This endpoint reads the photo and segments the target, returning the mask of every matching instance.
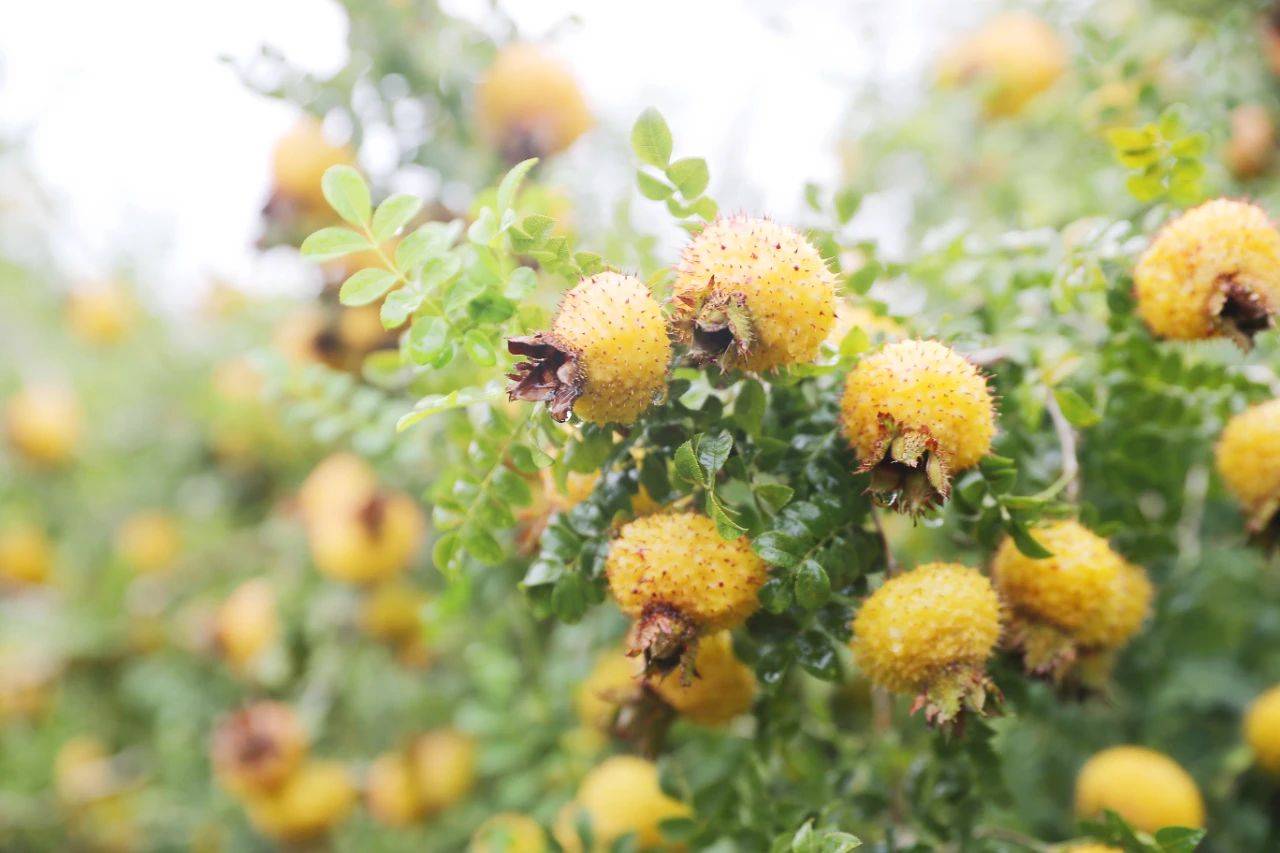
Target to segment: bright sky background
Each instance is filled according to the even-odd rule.
[[[299,279],[298,267],[277,257],[265,260],[252,249],[267,188],[270,147],[294,119],[289,107],[249,92],[219,56],[250,57],[262,43],[276,47],[296,64],[316,73],[335,71],[344,63],[345,15],[332,0],[40,0],[0,0],[0,135],[25,139],[29,165],[53,198],[61,263],[75,276],[106,275],[117,265],[135,266],[144,282],[172,305],[191,301],[214,274],[256,289],[277,289]],[[803,182],[836,174],[834,146],[855,87],[871,78],[908,91],[935,51],[948,21],[971,23],[986,4],[915,0],[657,0],[636,4],[579,0],[507,0],[503,4],[528,38],[556,31],[553,49],[574,67],[606,132],[622,133],[643,106],[658,105],[676,130],[678,153],[704,154],[712,165],[713,189],[722,202],[786,217],[797,209]],[[488,0],[445,0],[447,9],[483,21]],[[892,205],[878,209],[873,201],[861,215],[870,229],[891,227]],[[560,25],[572,13],[581,23]]]

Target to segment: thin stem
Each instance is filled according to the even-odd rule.
[[[888,577],[894,577],[898,572],[898,564],[893,554],[881,519],[876,507],[873,506],[870,511],[871,516],[883,549],[886,567],[886,573]]]
[[[1034,497],[1043,499],[1053,497],[1065,488],[1067,500],[1073,503],[1078,500],[1080,491],[1079,466],[1076,437],[1074,430],[1062,411],[1051,389],[1046,388],[1045,400],[1047,410],[1052,420],[1061,450],[1062,462],[1062,473],[1053,484]]]
[[[369,241],[378,257],[387,268],[395,274],[398,280],[406,286],[411,286],[413,283],[385,252],[382,246],[374,237],[371,230],[368,226],[362,226],[363,234]],[[427,303],[434,313],[441,317],[445,316],[444,308],[437,301],[424,291],[422,300]]]

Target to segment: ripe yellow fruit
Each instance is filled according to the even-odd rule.
[[[418,736],[411,746],[411,758],[420,796],[427,813],[437,813],[457,804],[470,793],[475,783],[475,744],[467,734],[451,729],[437,729]]]
[[[276,791],[252,796],[246,803],[250,821],[264,834],[281,842],[298,843],[315,839],[325,834],[346,818],[355,803],[356,791],[346,768],[336,761],[311,760],[301,766]]]
[[[472,836],[467,853],[544,853],[548,849],[546,835],[541,825],[527,815],[508,812],[495,815],[484,822]]]
[[[976,32],[971,34],[945,54],[939,66],[939,81],[944,85],[977,83],[982,89],[986,114],[992,117],[1012,116],[1019,113],[1038,95],[1052,86],[1061,76],[1067,64],[1067,51],[1062,39],[1046,22],[1029,13],[1019,11],[997,15]]]
[[[50,707],[56,677],[60,667],[57,661],[44,652],[27,647],[12,645],[0,645],[0,726],[11,720],[32,720],[42,715]]]
[[[6,584],[23,585],[37,585],[46,582],[52,571],[54,560],[54,547],[44,529],[30,522],[21,520],[11,520],[0,529],[0,587]]]
[[[159,510],[150,510],[136,513],[125,520],[116,532],[115,544],[117,553],[124,562],[139,573],[154,573],[169,569],[182,550],[182,535],[177,522],[171,515]]]
[[[848,375],[841,403],[841,428],[861,463],[860,470],[873,472],[870,489],[878,501],[906,513],[919,514],[943,503],[949,498],[952,475],[975,465],[989,451],[995,431],[995,406],[985,376],[972,364],[946,346],[936,341],[907,340],[887,345],[878,352],[862,359]]]
[[[1245,717],[1244,728],[1246,740],[1254,755],[1258,765],[1272,775],[1280,775],[1280,686],[1276,686],[1263,693],[1250,706]]]
[[[313,522],[308,530],[312,557],[319,571],[332,579],[350,583],[364,584],[384,581],[404,571],[409,565],[420,546],[425,532],[425,519],[416,502],[406,494],[395,492],[375,495],[356,511],[332,515]]]
[[[425,810],[414,769],[407,756],[399,752],[388,752],[377,757],[370,765],[365,783],[365,800],[370,813],[379,821],[390,826],[405,826],[415,822],[423,816]]]
[[[662,513],[637,519],[624,526],[608,552],[606,571],[611,592],[623,612],[638,620],[632,647],[644,654],[646,669],[668,671],[678,665],[689,665],[699,635],[737,627],[759,607],[758,590],[768,578],[767,565],[753,552],[745,536],[731,542],[723,539],[709,517],[696,513]]]
[[[371,466],[358,455],[343,452],[330,455],[315,466],[298,491],[298,502],[304,520],[310,523],[318,523],[333,515],[356,511],[376,494],[378,486],[376,475]]]
[[[720,218],[707,226],[683,249],[673,287],[674,323],[699,354],[745,370],[763,372],[777,367],[812,362],[832,328],[836,317],[835,279],[814,244],[794,229],[765,219],[740,215]]]
[[[234,668],[241,669],[251,666],[261,653],[276,642],[280,630],[275,591],[266,578],[255,578],[239,585],[218,608],[214,619],[215,642],[220,653]]]
[[[1083,819],[1093,818],[1108,809],[1114,811],[1139,830],[1151,833],[1168,826],[1203,828],[1205,815],[1203,801],[1194,781],[1181,766],[1164,754],[1140,746],[1117,746],[1099,752],[1087,761],[1076,778],[1075,807],[1077,816]]]
[[[321,180],[325,171],[332,166],[354,164],[354,153],[348,146],[331,144],[326,137],[320,122],[310,117],[303,117],[278,142],[273,153],[273,179],[276,192],[290,201],[312,210],[323,209],[326,205],[321,186]]]
[[[639,668],[635,659],[627,656],[625,649],[611,649],[600,655],[592,671],[579,686],[575,695],[575,709],[582,725],[606,733],[611,731],[620,708],[636,698],[640,690]]]
[[[477,117],[482,134],[513,164],[531,157],[545,157],[565,150],[592,125],[592,119],[582,92],[569,69],[534,45],[516,42],[501,49],[478,83],[476,91]]]
[[[82,414],[79,402],[72,389],[58,385],[29,385],[18,391],[8,402],[5,413],[5,424],[11,445],[30,462],[43,466],[55,466],[66,462],[75,452],[80,439]]]
[[[1276,140],[1276,129],[1267,108],[1259,104],[1244,104],[1233,109],[1230,116],[1231,134],[1223,154],[1223,160],[1236,178],[1242,180],[1256,177],[1267,171],[1274,159]]]
[[[894,692],[917,695],[917,707],[924,707],[928,721],[942,725],[955,719],[966,709],[982,712],[988,694],[995,689],[986,676],[985,665],[1001,635],[1002,606],[990,582],[977,570],[954,563],[929,563],[890,579],[863,602],[854,620],[852,645],[858,665],[873,682]]]
[[[211,755],[215,776],[226,789],[241,798],[279,789],[298,769],[308,753],[308,737],[301,722],[293,708],[280,702],[260,701],[232,713],[220,720],[213,733]]]
[[[115,788],[115,774],[110,762],[111,753],[102,742],[92,736],[77,736],[66,741],[55,756],[53,769],[54,787],[60,801],[65,805],[75,807],[101,799],[113,792]]]
[[[758,689],[753,671],[734,656],[731,634],[727,631],[722,631],[702,639],[698,644],[691,678],[684,679],[673,674],[651,677],[648,683],[659,697],[684,717],[698,724],[710,726],[722,725],[750,709]]]
[[[73,291],[68,296],[66,308],[68,326],[75,335],[85,342],[95,345],[109,345],[119,342],[133,326],[136,309],[134,303],[118,284],[111,283],[89,285]]]
[[[591,830],[593,841],[592,853],[608,850],[613,842],[625,835],[633,833],[639,849],[673,849],[674,845],[664,844],[659,825],[665,820],[689,816],[690,812],[686,805],[667,796],[660,790],[657,767],[651,762],[634,756],[616,756],[606,760],[589,772],[580,785],[576,799],[561,812],[554,827],[555,838],[568,853],[584,853],[576,827],[579,818],[585,819]]]
[[[1195,340],[1226,336],[1247,350],[1255,334],[1270,328],[1280,307],[1280,235],[1262,208],[1240,201],[1217,198],[1184,213],[1163,228],[1140,259],[1133,273],[1138,312],[1156,336],[1177,340]]]
[[[1255,534],[1262,534],[1280,520],[1280,399],[1275,399],[1252,407],[1232,418],[1224,429],[1216,448],[1217,469],[1226,486],[1242,505],[1248,517],[1248,529]]]
[[[510,354],[528,358],[514,366],[510,398],[546,403],[555,420],[566,421],[571,410],[588,422],[630,424],[664,392],[672,348],[660,308],[647,287],[638,279],[611,271],[583,279],[563,297],[549,332],[508,339]]]
[[[421,590],[402,582],[390,582],[381,584],[371,591],[361,605],[360,622],[363,629],[375,639],[397,647],[412,642],[421,637],[423,626],[421,613],[428,600],[426,594]]]

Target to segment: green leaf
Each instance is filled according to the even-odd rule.
[[[1181,138],[1171,143],[1169,150],[1172,155],[1182,158],[1200,158],[1204,156],[1208,149],[1209,140],[1207,134],[1201,133],[1196,133]]]
[[[339,290],[339,301],[346,306],[360,306],[370,304],[383,296],[397,281],[397,275],[389,270],[378,268],[368,268],[356,272],[345,281]]]
[[[731,541],[738,538],[746,532],[746,528],[737,521],[734,516],[719,499],[714,490],[706,491],[705,508],[706,513],[713,521],[721,538]]]
[[[467,236],[469,241],[478,245],[487,246],[496,238],[499,232],[499,224],[493,209],[485,207],[481,210],[479,215],[467,230]]]
[[[1097,424],[1101,419],[1100,415],[1076,392],[1069,388],[1061,387],[1053,389],[1054,396],[1063,414],[1071,424],[1079,428],[1086,428]]]
[[[1141,202],[1151,201],[1159,197],[1164,192],[1164,187],[1160,178],[1156,176],[1141,174],[1130,175],[1126,182],[1126,189],[1135,199]]]
[[[516,196],[523,181],[529,172],[538,162],[537,157],[524,160],[510,169],[500,182],[497,192],[496,208],[500,211],[504,211],[512,207]]]
[[[410,194],[396,194],[385,199],[374,212],[372,222],[372,231],[375,241],[382,243],[392,238],[412,219],[420,212],[424,202],[418,197]]]
[[[672,149],[672,136],[666,121],[656,109],[648,108],[642,112],[633,126],[631,134],[631,143],[634,152],[641,162],[665,170],[670,160]]]
[[[569,624],[578,622],[586,612],[587,604],[586,579],[578,572],[570,572],[561,577],[554,586],[551,598],[552,609],[559,620]]]
[[[724,465],[733,447],[733,437],[727,430],[723,430],[716,434],[702,436],[697,444],[697,459],[707,480],[711,481]]]
[[[763,483],[755,486],[754,491],[757,498],[772,512],[776,512],[786,505],[794,495],[795,491],[792,487],[778,483]]]
[[[856,213],[862,201],[862,194],[851,187],[842,190],[835,195],[835,208],[838,221],[843,225],[848,223]]]
[[[670,164],[666,170],[666,175],[679,190],[686,199],[692,199],[703,194],[709,182],[709,170],[704,158],[683,158]]]
[[[846,288],[856,294],[865,295],[881,274],[882,268],[878,262],[873,259],[867,261],[863,266],[849,274],[845,280]]]
[[[861,328],[855,326],[842,338],[839,350],[842,357],[850,357],[858,355],[870,348],[870,341],[865,331]]]
[[[403,271],[412,271],[426,262],[429,258],[447,251],[460,233],[461,223],[456,221],[451,223],[429,222],[416,229],[397,245],[395,256],[396,265]]]
[[[825,570],[816,560],[807,559],[797,568],[795,576],[795,599],[803,607],[809,610],[813,610],[825,604],[829,600],[831,592],[830,580]]]
[[[449,325],[444,318],[437,316],[416,317],[410,328],[407,340],[408,353],[417,364],[426,364],[436,357],[448,343],[449,335]]]
[[[351,166],[343,165],[336,165],[327,169],[322,178],[321,184],[324,197],[333,209],[348,223],[363,227],[369,227],[371,212],[371,205],[369,189],[359,172]]]
[[[477,525],[469,525],[461,534],[461,544],[473,557],[483,563],[490,565],[496,565],[502,562],[504,558],[504,553],[503,549],[494,536],[484,527]]]
[[[551,231],[555,224],[555,220],[548,216],[540,214],[533,214],[523,219],[520,228],[536,242],[541,242]]]
[[[475,386],[458,389],[446,395],[431,395],[421,398],[414,407],[413,411],[401,417],[395,426],[398,433],[431,416],[438,413],[500,398],[505,392],[505,386],[496,380],[483,386]]]
[[[761,383],[755,380],[745,380],[740,387],[733,408],[733,418],[748,434],[757,435],[761,428],[767,405],[765,392]]]
[[[779,531],[768,531],[755,539],[752,544],[754,551],[766,562],[772,565],[784,568],[795,566],[800,560],[801,555],[804,551],[804,546],[793,537]]]
[[[478,329],[470,329],[463,337],[463,347],[472,361],[481,366],[489,367],[497,364],[497,353],[493,343],[488,336]]]
[[[1032,536],[1024,524],[1012,518],[1005,525],[1006,529],[1022,554],[1033,559],[1043,559],[1053,556],[1052,552],[1047,549]]]
[[[432,562],[443,574],[452,563],[457,554],[460,543],[456,533],[451,532],[443,535],[438,538],[432,548]]]
[[[392,291],[388,294],[382,304],[380,311],[380,319],[385,329],[394,329],[403,325],[408,319],[421,305],[424,295],[417,287],[411,287],[405,286]]]
[[[1192,853],[1199,845],[1206,835],[1206,830],[1183,827],[1165,827],[1155,832],[1154,839],[1164,853]]]
[[[636,170],[636,182],[641,195],[650,200],[661,201],[668,199],[674,193],[674,188],[659,179],[654,177],[643,171]]]
[[[326,227],[312,234],[305,239],[300,249],[302,256],[314,261],[321,262],[343,257],[349,254],[371,248],[369,241],[362,235],[344,227]]]
[[[702,486],[707,485],[693,448],[692,439],[683,443],[677,448],[674,458],[675,472],[678,477],[690,483]]]
[[[715,218],[718,213],[718,206],[716,202],[710,198],[706,197],[701,197],[692,203],[690,210],[693,214],[705,220],[709,221]]]
[[[793,601],[791,585],[784,576],[776,576],[763,583],[758,592],[758,598],[766,611],[776,614],[784,613],[789,609]]]

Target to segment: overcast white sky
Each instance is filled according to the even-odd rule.
[[[332,0],[0,0],[0,132],[26,139],[28,161],[55,199],[62,260],[73,275],[103,275],[120,262],[136,263],[145,282],[170,303],[187,302],[214,273],[258,288],[273,288],[296,274],[290,264],[266,263],[252,250],[260,204],[266,193],[271,145],[294,119],[289,107],[248,92],[219,56],[251,56],[261,44],[273,45],[297,64],[322,74],[344,64],[345,15]],[[538,38],[573,13],[582,23],[559,28],[553,48],[575,68],[604,127],[624,130],[643,106],[658,105],[676,128],[680,151],[708,155],[714,175],[732,176],[731,186],[712,186],[722,200],[785,217],[796,208],[804,180],[834,175],[833,143],[855,84],[873,74],[904,82],[927,65],[945,21],[973,21],[984,4],[915,0],[788,0],[649,0],[642,5],[584,0],[510,0],[504,3],[526,36]],[[471,18],[482,19],[488,0],[446,0],[446,7]]]

